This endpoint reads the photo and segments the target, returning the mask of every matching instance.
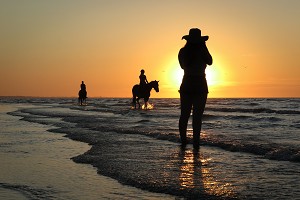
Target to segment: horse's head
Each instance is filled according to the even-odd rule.
[[[157,80],[153,81],[150,82],[151,88],[154,88],[156,92],[159,92],[159,86],[158,82],[160,81],[155,81]]]

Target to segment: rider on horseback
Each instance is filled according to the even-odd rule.
[[[140,77],[139,75],[140,83],[140,92],[144,91],[146,84],[148,84],[148,82],[145,73],[144,75],[145,71],[143,68],[141,71]]]
[[[139,77],[140,81],[140,85],[144,85],[149,83],[148,82],[145,73],[144,75],[145,71],[145,69],[144,71],[142,68],[141,73]]]
[[[84,82],[83,80],[80,86],[81,89],[78,94],[79,95],[78,100],[78,101],[80,104],[81,105],[86,102],[87,95],[86,86],[84,83]]]
[[[86,91],[86,84],[85,86],[84,82],[83,80],[80,86],[81,90]]]

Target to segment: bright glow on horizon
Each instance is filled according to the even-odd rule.
[[[175,69],[173,69],[172,74],[172,78],[173,82],[172,80],[174,87],[175,87],[179,89],[179,88],[181,84],[184,73],[184,70],[179,67],[181,66],[177,65]]]
[[[220,76],[219,73],[216,68],[212,65],[213,66],[208,66],[205,71],[206,75],[207,82],[208,86],[215,86],[221,84]]]

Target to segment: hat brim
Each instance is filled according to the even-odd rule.
[[[181,38],[184,39],[188,41],[193,43],[204,42],[208,40],[209,36],[194,37],[191,37],[190,35],[186,35]]]

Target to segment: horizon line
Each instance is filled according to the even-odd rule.
[[[293,99],[291,98],[296,99],[300,98],[300,96],[298,97],[208,97],[208,99]],[[0,94],[0,98],[63,98],[74,99],[72,98],[78,99],[78,97],[76,96],[29,96],[24,96],[20,95],[12,96],[1,96]],[[93,97],[89,97],[87,98],[94,99],[101,98],[105,99],[110,98],[116,98],[123,99],[130,98],[130,99],[133,97],[120,97],[114,96],[116,97],[112,97],[98,96],[100,97],[95,96]],[[150,99],[180,99],[180,97],[154,97]]]

